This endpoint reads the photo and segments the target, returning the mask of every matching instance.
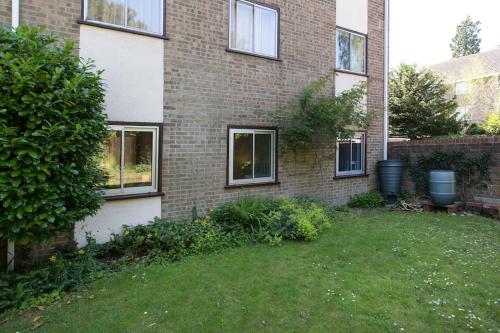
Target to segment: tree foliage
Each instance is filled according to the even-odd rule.
[[[103,112],[104,92],[100,73],[93,73],[91,63],[82,63],[79,57],[73,55],[73,43],[68,41],[61,47],[55,37],[47,35],[35,28],[21,27],[14,31],[6,28],[0,29],[0,220],[0,239],[9,239],[21,243],[45,241],[55,232],[69,229],[78,221],[96,212],[103,200],[98,190],[106,179],[98,166],[97,158],[107,137],[106,118]]]
[[[403,64],[390,73],[390,115],[391,135],[400,136],[406,136],[412,139],[457,134],[461,132],[465,125],[464,121],[457,118],[456,108],[456,104],[453,98],[448,98],[447,95],[449,88],[438,76],[429,70],[425,69],[420,69],[415,65],[409,65]]]
[[[495,112],[488,115],[485,120],[483,126],[487,134],[492,135],[500,135],[500,112]]]
[[[366,94],[366,84],[362,83],[344,92],[338,96],[334,96],[326,92],[328,84],[331,80],[331,76],[325,76],[305,87],[300,95],[298,103],[277,111],[274,116],[285,120],[282,131],[282,135],[287,149],[296,150],[300,148],[311,149],[321,143],[335,142],[339,138],[349,138],[353,136],[355,129],[366,129],[374,117],[366,111],[364,101]]]
[[[456,58],[469,55],[475,54],[480,52],[481,39],[479,36],[481,29],[480,27],[481,23],[480,21],[473,22],[469,15],[468,17],[457,26],[456,33],[452,40],[450,46],[452,53],[453,58]]]

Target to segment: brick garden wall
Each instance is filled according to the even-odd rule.
[[[484,153],[491,153],[493,164],[490,171],[490,180],[487,185],[487,188],[483,190],[477,190],[471,189],[469,196],[477,195],[491,198],[500,199],[500,136],[492,136],[488,137],[466,137],[457,139],[437,140],[420,140],[404,142],[394,142],[389,144],[389,159],[399,159],[405,156],[410,156],[411,160],[415,161],[418,155],[428,155],[437,150],[446,151],[454,150],[463,152],[470,156],[478,156]],[[402,187],[410,191],[414,191],[414,185],[406,171]]]
[[[240,196],[251,195],[306,195],[337,203],[346,202],[352,194],[367,191],[370,186],[375,186],[375,162],[383,158],[383,56],[384,0],[369,0],[368,45],[368,110],[378,115],[368,132],[368,178],[334,179],[335,161],[335,147],[328,147],[318,152],[321,157],[319,162],[312,153],[298,155],[279,153],[279,186],[226,190],[227,125],[256,126],[279,126],[258,111],[275,110],[295,102],[299,93],[306,85],[328,73],[334,74],[335,56],[336,0],[289,1],[285,0],[259,0],[265,4],[271,4],[280,8],[280,33],[281,61],[277,61],[227,52],[228,36],[228,0],[167,0],[167,31],[173,39],[165,43],[165,97],[163,157],[163,189],[166,193],[162,208],[164,217],[181,218],[189,216],[194,205],[201,211]]]

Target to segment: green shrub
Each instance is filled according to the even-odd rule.
[[[468,135],[486,135],[487,133],[487,131],[480,125],[476,124],[473,124],[466,130],[465,134]]]
[[[321,231],[325,228],[331,225],[330,217],[327,211],[314,202],[308,202],[302,203],[298,200],[293,198],[283,197],[279,201],[279,205],[275,211],[271,212],[269,219],[265,227],[268,234],[286,239],[297,239],[309,241],[316,239]]]
[[[399,199],[404,201],[408,201],[413,199],[417,196],[415,194],[409,191],[404,190],[400,192],[402,193],[401,194]]]
[[[500,135],[500,112],[496,112],[488,115],[483,125],[484,130],[490,135]]]
[[[241,245],[248,239],[244,233],[236,233],[226,232],[222,227],[211,222],[209,216],[201,220],[176,222],[172,222],[161,219],[156,219],[151,223],[147,225],[140,225],[134,228],[124,227],[124,233],[121,235],[115,234],[110,242],[101,246],[98,256],[147,256],[154,257],[159,255],[164,258],[170,261],[178,260],[188,255],[214,252],[224,248]]]
[[[247,243],[260,241],[273,246],[278,245],[285,239],[293,239],[309,241],[316,239],[324,228],[330,227],[333,216],[331,208],[322,203],[307,199],[298,199],[282,197],[278,200],[267,198],[255,199],[247,198],[225,204],[201,218],[185,221],[173,222],[162,219],[156,219],[147,225],[141,225],[131,228],[124,225],[123,234],[115,234],[110,242],[98,246],[89,234],[87,247],[78,251],[71,251],[54,255],[44,267],[36,268],[25,274],[0,274],[0,312],[10,308],[18,308],[27,309],[31,307],[53,301],[61,296],[62,292],[72,290],[99,277],[106,271],[114,268],[113,262],[124,263],[137,259],[148,262],[153,261],[175,261],[190,255],[212,253],[227,248],[240,246]]]
[[[73,290],[80,285],[88,283],[100,277],[108,268],[100,262],[95,259],[96,251],[96,246],[94,241],[89,238],[89,245],[84,249],[67,253],[59,253],[52,255],[46,265],[36,268],[25,274],[5,273],[0,273],[0,312],[13,308],[29,309],[31,307],[54,301],[57,298],[65,291],[69,291]]]
[[[343,213],[350,213],[352,208],[347,205],[341,205],[336,207],[335,206],[335,211]]]
[[[385,202],[383,196],[377,191],[371,191],[366,193],[355,195],[351,200],[348,205],[352,208],[375,208],[384,206]]]
[[[104,89],[100,73],[93,71],[92,65],[81,61],[74,53],[73,43],[68,42],[61,47],[54,36],[45,35],[37,28],[21,27],[14,31],[9,28],[0,28],[0,203],[0,239],[8,239],[19,243],[42,242],[58,231],[69,230],[77,222],[96,212],[102,203],[100,189],[106,179],[98,164],[97,158],[101,152],[101,146],[108,136],[104,106]]]
[[[234,202],[229,202],[216,209],[210,214],[211,218],[224,228],[227,231],[232,231],[239,230],[243,228],[245,232],[256,232],[260,230],[263,224],[266,224],[270,212],[277,208],[277,203],[275,199],[269,198],[244,198]]]
[[[469,135],[500,135],[500,112],[493,112],[488,115],[485,120],[482,124],[473,124],[467,129],[466,134]]]

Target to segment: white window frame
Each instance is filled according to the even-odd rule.
[[[465,81],[459,81],[461,82],[456,82],[455,87],[455,94],[458,96],[465,95],[469,94],[470,90],[470,86],[469,82]],[[459,86],[463,87],[463,89],[459,89]],[[464,86],[461,86],[462,85]]]
[[[260,56],[276,59],[280,58],[279,57],[279,48],[280,32],[279,28],[280,20],[280,16],[279,10],[274,8],[255,3],[250,1],[244,0],[229,0],[229,36],[228,49],[231,50],[244,53],[253,54]],[[275,43],[276,54],[272,55],[261,53],[255,51],[255,30],[256,20],[255,9],[256,7],[271,11],[273,11],[276,15],[276,39]],[[253,28],[252,51],[240,49],[233,45],[233,35],[234,33],[233,28],[234,12],[235,14],[234,8],[237,2],[241,2],[253,6],[254,10],[254,15],[253,17],[254,21]]]
[[[335,46],[335,66],[336,70],[340,71],[344,71],[350,73],[356,74],[367,75],[368,64],[367,59],[368,61],[368,45],[367,41],[368,39],[367,35],[348,30],[340,27],[337,27],[335,33],[335,39],[336,37]],[[338,67],[337,58],[339,50],[338,51],[337,31],[341,31],[350,35],[355,35],[363,38],[364,42],[364,67],[362,72],[355,71],[350,69],[343,69]]]
[[[350,159],[352,164],[352,139],[361,139],[361,145],[362,143],[361,152],[361,170],[343,171],[339,171],[339,143],[342,141],[348,141],[339,139],[336,143],[336,176],[341,177],[346,176],[350,176],[365,175],[366,171],[366,154],[367,136],[367,132],[355,132],[353,138],[349,139],[351,145],[351,149],[350,151],[351,157]]]
[[[95,23],[103,26],[107,26],[113,28],[128,30],[135,32],[144,33],[152,35],[163,36],[165,35],[165,0],[159,0],[161,5],[160,12],[161,10],[161,27],[160,25],[161,31],[159,32],[153,32],[145,29],[141,29],[127,26],[127,22],[125,22],[125,25],[114,24],[95,20],[88,19],[88,0],[83,0],[83,21],[86,22]],[[125,18],[127,17],[127,0],[125,0],[124,12]]]
[[[471,118],[471,106],[460,106],[456,108],[457,118],[467,120]]]
[[[120,169],[120,189],[105,189],[105,196],[112,196],[136,194],[154,193],[158,192],[159,147],[159,127],[157,126],[110,125],[108,127],[109,131],[120,131],[121,133]],[[153,134],[152,161],[152,186],[134,187],[126,188],[124,182],[124,177],[125,149],[125,132],[145,132]]]
[[[228,166],[228,185],[243,185],[250,184],[271,183],[276,181],[276,141],[277,131],[274,129],[258,129],[236,128],[229,128],[229,138],[228,147],[229,151]],[[234,171],[233,169],[234,157],[234,134],[253,134],[253,161],[252,165],[254,178],[250,179],[239,179],[235,180],[233,175]],[[267,177],[255,178],[255,134],[272,134],[271,149],[271,177]]]

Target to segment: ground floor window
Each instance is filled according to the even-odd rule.
[[[353,134],[355,135],[350,139],[340,139],[337,141],[336,158],[336,175],[340,176],[361,175],[365,173],[366,143],[366,133],[362,132]]]
[[[102,167],[106,171],[108,178],[106,186],[106,195],[135,194],[157,192],[158,188],[158,145],[159,127],[133,126],[123,126],[111,125],[110,130],[111,134],[109,139],[104,148],[104,155],[102,161]]]
[[[237,128],[229,128],[229,135],[228,185],[234,185],[264,183],[276,181],[276,160],[276,129],[259,129]]]

